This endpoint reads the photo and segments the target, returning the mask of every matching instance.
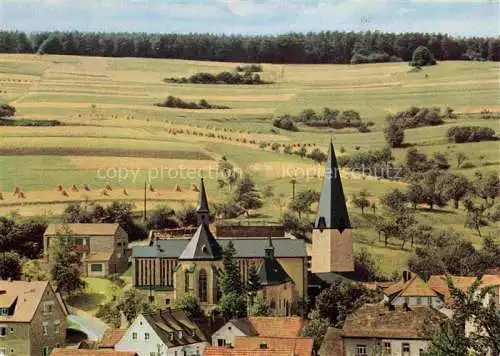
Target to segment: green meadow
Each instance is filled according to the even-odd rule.
[[[290,199],[292,178],[298,181],[297,189],[320,189],[322,167],[309,160],[260,148],[258,143],[306,144],[309,149],[318,148],[325,151],[331,138],[339,155],[341,146],[346,154],[385,147],[383,131],[387,115],[414,106],[452,107],[461,116],[440,126],[411,129],[405,131],[406,143],[430,155],[436,152],[445,153],[453,170],[473,178],[475,171],[499,171],[499,142],[448,144],[445,135],[449,127],[456,125],[479,125],[499,130],[499,121],[482,119],[479,114],[483,110],[500,112],[500,64],[491,62],[443,62],[413,74],[406,63],[351,65],[263,65],[262,79],[274,83],[265,85],[201,85],[164,83],[163,78],[187,76],[199,72],[232,71],[238,63],[224,63],[176,60],[63,56],[0,55],[0,103],[9,103],[17,108],[16,119],[54,119],[63,122],[59,127],[0,127],[0,189],[4,198],[0,203],[0,214],[15,211],[22,215],[46,214],[48,208],[55,217],[62,212],[64,201],[127,199],[141,205],[144,180],[156,187],[149,207],[162,203],[178,206],[195,201],[197,195],[191,184],[198,184],[200,174],[206,177],[211,201],[227,199],[226,191],[218,189],[214,170],[223,155],[242,171],[252,175],[260,189],[271,186],[275,196],[266,200],[255,220],[277,221],[283,208],[277,201]],[[364,122],[373,121],[370,133],[360,133],[352,129],[334,130],[300,127],[299,133],[272,129],[272,116],[287,113],[296,114],[307,108],[318,110],[324,108],[359,111]],[[383,271],[388,273],[404,265],[410,250],[400,251],[398,241],[391,241],[388,249],[384,247],[373,227],[371,213],[362,214],[351,206],[351,214],[357,228],[355,234],[355,249],[365,248],[379,258]],[[478,246],[481,240],[475,231],[464,228],[465,212],[448,206],[436,212],[419,211],[418,219],[437,228],[458,230]],[[377,201],[385,192],[397,187],[404,189],[405,183],[346,175],[342,176],[347,197],[364,189],[370,193],[370,200]],[[187,101],[206,99],[209,103],[230,106],[227,110],[185,110],[157,107],[169,94]],[[70,192],[64,197],[53,191],[58,183],[65,187],[89,185],[92,193]],[[135,179],[99,174],[121,168],[126,172],[138,171]],[[158,169],[192,172],[190,176],[151,176]],[[460,152],[466,155],[469,168],[456,168],[455,156]],[[111,196],[101,197],[98,193],[106,182],[115,187]],[[484,227],[483,235],[499,236],[498,226]],[[404,160],[406,148],[392,150],[398,162]],[[17,187],[27,194],[24,200],[12,197],[12,191]],[[128,189],[128,195],[118,193]]]

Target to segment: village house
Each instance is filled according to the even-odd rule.
[[[205,349],[204,356],[219,356],[223,355],[232,356],[250,355],[283,356],[311,356],[313,351],[313,339],[306,337],[268,337],[256,336],[246,337],[237,336],[233,347],[209,346]]]
[[[366,304],[347,316],[342,331],[331,328],[327,333],[320,351],[320,356],[331,356],[331,350],[343,350],[343,356],[365,356],[377,354],[400,356],[416,356],[424,354],[430,340],[429,336],[425,332],[425,328],[435,330],[446,317],[434,308],[429,306],[415,305],[411,307],[405,306],[396,306],[376,304]]]
[[[47,263],[50,257],[50,247],[56,237],[70,234],[73,242],[74,248],[81,256],[82,262],[82,273],[84,276],[103,277],[122,273],[128,269],[128,257],[127,253],[128,243],[128,234],[116,223],[85,223],[80,224],[50,224],[47,228],[44,234],[44,256]]]
[[[433,289],[417,275],[405,270],[402,279],[396,283],[389,286],[383,290],[384,296],[383,302],[387,302],[394,306],[406,304],[407,306],[422,305],[432,306],[436,308],[441,308],[443,305],[443,296],[442,292],[438,292]]]
[[[206,337],[199,327],[189,319],[183,310],[166,308],[168,309],[160,310],[149,313],[140,313],[114,347],[116,351],[130,351],[135,352],[139,356],[198,356],[203,355],[204,348],[209,344]]]
[[[54,291],[48,281],[36,281],[32,282],[20,281],[0,281],[0,355],[48,356],[54,348],[65,345],[65,341],[68,311],[60,295]]]
[[[297,317],[248,317],[246,318],[232,319],[225,324],[212,334],[212,345],[219,346],[229,346],[234,345],[237,337],[254,337],[254,336],[275,338],[277,337],[294,338],[299,337],[305,323],[304,319]]]
[[[198,228],[190,238],[153,238],[159,234],[152,233],[149,246],[136,246],[132,248],[133,284],[137,288],[149,291],[158,304],[167,306],[186,295],[194,295],[203,309],[209,311],[217,305],[220,295],[217,287],[222,265],[222,251],[231,241],[234,246],[236,253],[234,257],[238,265],[242,279],[246,282],[249,269],[253,266],[257,267],[262,288],[260,292],[274,316],[287,316],[291,314],[291,307],[295,300],[304,300],[308,294],[309,258],[305,241],[289,236],[281,237],[251,237],[249,233],[231,237],[229,231],[224,231],[222,238],[214,236],[210,228],[209,207],[203,180],[200,186],[197,210]],[[325,278],[332,274],[353,271],[352,241],[351,228],[333,145],[330,145],[316,222],[314,227],[312,239],[312,272],[319,278]],[[274,234],[280,234],[280,229],[275,229]],[[231,230],[237,233],[242,229]]]
[[[75,349],[61,348],[57,348],[49,355],[52,356],[108,356],[137,356],[137,353],[133,352],[124,352],[109,350],[84,349]]]

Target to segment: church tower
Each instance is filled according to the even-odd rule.
[[[205,179],[201,178],[200,190],[199,191],[198,205],[196,210],[197,216],[197,222],[199,226],[203,223],[208,226],[210,223],[209,211],[207,198],[204,184],[204,180]]]
[[[348,272],[354,270],[353,251],[353,244],[351,230],[351,226],[348,214],[339,170],[332,141],[330,144],[323,183],[321,191],[317,216],[314,225],[312,236],[312,265],[311,269],[313,273],[338,272]]]

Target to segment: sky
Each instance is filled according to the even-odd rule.
[[[326,30],[352,31],[379,30],[389,32],[441,32],[461,36],[500,36],[500,0],[293,0],[0,0],[0,30],[40,31],[51,30],[70,31],[68,30],[113,32],[184,33],[195,32],[255,34],[273,34],[291,32],[314,32]]]

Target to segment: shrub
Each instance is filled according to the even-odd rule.
[[[395,122],[399,125],[404,128],[413,128],[423,126],[429,126],[440,125],[444,122],[440,114],[440,108],[426,108],[410,107],[409,109],[399,112],[393,116],[389,116],[387,120],[391,120]]]
[[[191,102],[187,102],[177,97],[172,96],[168,96],[164,102],[156,104],[157,106],[162,107],[167,107],[187,109],[229,109],[229,106],[217,105],[213,105],[208,103],[205,99],[200,99],[199,103]]]
[[[492,128],[477,126],[455,126],[448,129],[447,135],[448,141],[457,143],[474,142],[492,140],[496,140],[495,132]]]
[[[385,138],[388,144],[392,147],[400,147],[403,145],[404,139],[404,128],[398,124],[395,120],[390,120],[384,131]]]
[[[242,85],[267,84],[271,83],[262,81],[259,75],[257,74],[252,77],[251,72],[247,72],[244,76],[238,73],[233,73],[225,71],[226,72],[221,72],[215,75],[214,74],[202,72],[194,74],[188,78],[184,77],[178,78],[168,78],[164,79],[165,82],[174,83],[181,83],[204,84],[219,84]]]
[[[262,65],[260,64],[248,64],[244,65],[239,65],[236,67],[236,71],[241,72],[253,73],[254,72],[263,72]]]
[[[12,117],[15,115],[16,111],[16,109],[12,106],[8,104],[4,104],[0,105],[0,118],[8,117]]]
[[[419,46],[414,50],[410,64],[412,66],[416,67],[420,67],[430,65],[434,65],[437,63],[434,56],[430,50],[427,47],[423,46]]]
[[[292,118],[288,115],[284,115],[286,116],[279,117],[273,120],[273,126],[286,130],[291,131],[299,131],[299,130]]]
[[[311,159],[319,163],[325,162],[327,159],[327,155],[316,148],[316,149],[313,150],[309,156]]]
[[[26,119],[20,120],[15,120],[3,118],[0,118],[0,126],[40,126],[44,127],[49,126],[57,126],[61,125],[61,122],[57,120],[30,120]]]

